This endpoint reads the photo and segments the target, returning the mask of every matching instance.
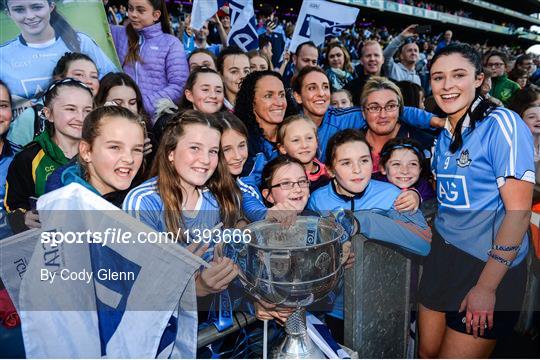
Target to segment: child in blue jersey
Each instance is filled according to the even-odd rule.
[[[437,52],[431,62],[430,79],[434,98],[441,110],[448,114],[447,122],[436,143],[432,166],[437,182],[438,212],[435,218],[432,250],[425,262],[420,287],[419,302],[420,357],[469,358],[489,358],[498,338],[511,334],[519,316],[525,290],[527,268],[525,258],[528,251],[528,230],[534,182],[534,156],[532,136],[525,123],[512,111],[495,106],[480,95],[480,89],[483,79],[481,55],[468,44],[454,44]]]
[[[79,53],[66,52],[58,61],[52,72],[53,80],[56,81],[68,78],[73,78],[87,85],[91,90],[94,97],[98,92],[100,84],[98,74],[98,70],[93,60],[87,55]],[[39,113],[42,108],[42,100],[40,97],[37,104],[30,108],[26,109],[12,124],[8,136],[8,140],[13,144],[16,151],[18,151],[24,146],[33,140],[33,138],[43,131],[45,128],[46,121]]]
[[[2,200],[0,204],[0,240],[7,237],[12,234],[10,227],[8,226],[6,213],[3,199],[5,195],[6,185],[6,177],[9,166],[13,158],[13,152],[10,145],[5,136],[8,130],[12,118],[11,95],[9,90],[3,81],[0,80],[0,196]]]
[[[391,184],[371,179],[372,165],[370,148],[363,135],[359,130],[347,129],[336,133],[330,140],[327,147],[326,165],[332,178],[331,183],[319,189],[312,194],[308,203],[308,208],[324,216],[349,210],[353,212],[356,220],[352,232],[359,232],[371,239],[393,244],[415,254],[425,255],[429,252],[431,232],[420,212],[401,213],[396,210],[394,205],[401,192],[399,188]],[[334,335],[338,341],[342,340],[343,329],[342,325],[343,313],[343,292],[341,288],[328,315],[329,325],[334,328]]]
[[[151,173],[153,177],[131,191],[124,200],[123,208],[135,217],[157,231],[177,233],[178,229],[190,231],[190,237],[186,241],[197,241],[198,231],[209,230],[218,230],[222,227],[234,227],[239,215],[239,192],[234,183],[220,154],[220,141],[223,129],[215,116],[194,110],[188,110],[168,123],[156,155]],[[197,295],[201,297],[224,290],[237,274],[237,268],[230,259],[214,256],[214,243],[212,242],[202,258],[210,262],[210,267],[201,271],[196,280]]]
[[[77,161],[71,163],[59,169],[47,179],[46,192],[51,191],[74,182],[83,186],[107,200],[116,206],[120,207],[136,175],[143,163],[143,152],[146,129],[145,123],[139,116],[120,106],[104,106],[91,111],[84,120]]]
[[[403,191],[410,190],[416,191],[420,198],[421,202],[434,198],[435,195],[432,186],[422,174],[425,164],[425,159],[420,147],[419,143],[411,139],[401,138],[396,138],[387,142],[382,148],[379,162],[380,176],[380,180],[389,182],[395,185]]]
[[[4,4],[7,14],[19,28],[21,32],[19,36],[13,40],[4,44],[0,48],[0,77],[11,89],[17,108],[26,108],[45,90],[52,78],[53,69],[56,65],[58,60],[67,52],[76,52],[85,54],[91,58],[97,66],[98,73],[102,76],[109,72],[118,70],[114,64],[91,38],[84,34],[76,31],[58,12],[55,2],[51,0],[4,0]]]

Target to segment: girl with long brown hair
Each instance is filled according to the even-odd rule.
[[[220,141],[223,130],[221,125],[214,115],[188,109],[174,118],[167,124],[150,173],[154,176],[131,191],[124,201],[123,208],[157,231],[175,234],[181,233],[183,243],[199,242],[203,230],[211,230],[212,234],[219,233],[220,227],[229,228],[234,227],[239,216],[239,191],[228,171],[227,166],[220,151]],[[198,296],[204,296],[224,290],[237,274],[237,269],[232,260],[214,255],[215,236],[209,242],[208,248],[202,258],[211,262],[210,266],[199,274],[196,281]]]

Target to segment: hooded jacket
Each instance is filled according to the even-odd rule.
[[[126,64],[125,60],[129,50],[126,28],[122,26],[111,26],[111,31],[119,59],[125,73],[132,77],[140,88],[142,94],[144,109],[149,116],[153,117],[158,99],[168,98],[177,104],[181,98],[186,81],[189,74],[189,68],[183,46],[179,39],[172,35],[163,33],[160,22],[139,30],[139,62]]]
[[[65,157],[63,152],[52,140],[47,130],[34,138],[34,141],[29,144],[20,152],[15,156],[9,168],[6,179],[5,205],[10,226],[15,233],[21,232],[28,229],[24,223],[24,214],[27,210],[31,210],[31,206],[30,197],[38,197],[45,193],[45,184],[48,177],[59,167],[67,163],[69,159]]]

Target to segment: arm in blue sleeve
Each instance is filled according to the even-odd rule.
[[[239,179],[237,182],[242,193],[242,208],[245,215],[248,220],[252,222],[262,220],[266,217],[267,212],[267,208],[264,203],[262,199],[262,195],[258,189],[250,184],[246,183]]]
[[[431,231],[421,213],[418,211],[414,213],[400,213],[395,209],[379,212],[363,210],[355,212],[355,216],[360,225],[360,233],[370,239],[377,240],[397,245],[410,252],[424,256],[430,252]]]
[[[431,129],[430,123],[431,119],[434,115],[424,110],[419,109],[414,107],[410,107],[406,106],[403,110],[403,112],[400,117],[404,122],[411,126],[423,129]]]

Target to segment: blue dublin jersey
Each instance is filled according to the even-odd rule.
[[[470,131],[470,123],[468,118],[464,121],[462,132],[463,146],[453,154],[449,150],[452,139],[449,121],[436,142],[432,166],[437,182],[437,193],[439,208],[435,221],[435,226],[445,241],[483,261],[487,261],[489,251],[494,243],[499,229],[505,216],[505,208],[499,191],[508,177],[535,183],[532,135],[524,122],[516,113],[504,108],[497,108],[481,121],[477,122],[474,130]],[[528,250],[528,238],[526,235],[513,265],[517,265],[524,259]]]
[[[159,194],[157,186],[157,177],[153,177],[130,191],[124,200],[122,209],[137,219],[159,232],[168,232],[165,221],[165,212],[171,210],[166,208]],[[184,228],[179,230],[182,234],[185,230],[190,230],[190,238],[195,242],[199,241],[196,238],[206,229],[210,230],[216,227],[221,228],[220,224],[221,220],[219,204],[212,193],[209,190],[205,189],[199,191],[199,199],[196,205],[195,209],[189,211],[189,216],[184,211],[182,218]],[[205,261],[211,261],[213,257],[213,249],[215,242],[210,240],[210,245],[208,249],[202,257]],[[176,237],[176,233],[171,235]]]

